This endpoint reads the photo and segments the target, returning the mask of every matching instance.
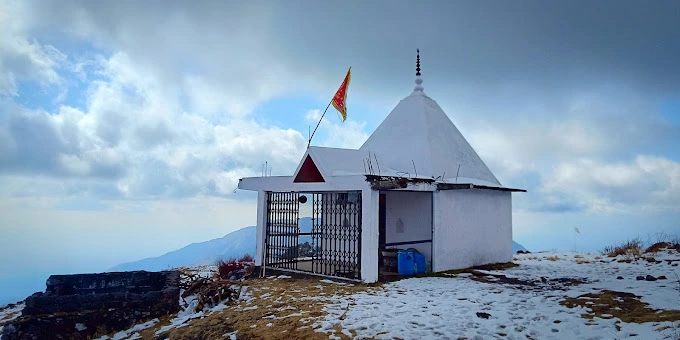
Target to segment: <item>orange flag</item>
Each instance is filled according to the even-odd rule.
[[[344,80],[340,87],[337,91],[331,102],[334,108],[338,110],[342,117],[343,122],[346,120],[347,116],[346,100],[347,94],[347,90],[351,77],[351,67],[350,67]]]

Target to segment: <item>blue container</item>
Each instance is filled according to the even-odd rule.
[[[398,271],[399,275],[413,275],[415,270],[414,252],[408,250],[398,250]]]
[[[414,268],[414,270],[416,274],[421,274],[426,272],[427,267],[426,260],[424,255],[420,253],[414,253],[415,270]]]

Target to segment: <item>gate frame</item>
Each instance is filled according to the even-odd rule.
[[[336,191],[264,191],[264,221],[263,268],[274,270],[319,276],[352,281],[362,281],[363,194],[363,190],[340,190]],[[300,235],[311,235],[313,251],[311,271],[299,269],[299,257],[298,248]],[[312,213],[312,230],[308,233],[299,233],[300,207],[299,198],[302,194],[311,198]],[[356,195],[356,201],[352,202],[353,208],[349,208],[349,201],[345,200],[341,207],[337,208],[337,199],[333,197],[330,203],[324,203],[324,198],[334,194]],[[333,218],[332,222],[323,220],[323,214],[338,214],[342,217],[351,216],[354,222],[350,225],[343,225]],[[294,246],[294,260],[272,262],[276,256],[273,252],[287,251]],[[323,250],[323,239],[328,240],[332,239],[336,246],[335,250]],[[339,260],[347,255],[354,258],[351,262]],[[323,237],[328,228],[332,229],[331,237]],[[352,277],[338,275],[339,272],[349,273],[351,269]],[[275,217],[284,221],[277,223],[271,221]],[[343,248],[337,249],[339,242],[344,242]],[[357,250],[348,252],[347,247]],[[273,204],[279,205],[273,210]],[[276,230],[272,236],[272,228]],[[331,259],[323,258],[330,255]]]

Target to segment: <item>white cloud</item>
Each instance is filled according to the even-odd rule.
[[[56,48],[48,44],[42,44],[27,36],[25,19],[23,15],[27,12],[24,3],[12,1],[0,2],[0,96],[18,96],[18,81],[34,81],[44,86],[61,83],[61,79],[56,69],[64,63],[66,56]]]
[[[556,166],[551,173],[542,178],[541,191],[547,194],[565,194],[584,204],[589,210],[599,212],[671,211],[680,211],[680,163],[661,157],[640,155],[630,162],[607,163],[590,159],[586,159],[564,162]]]
[[[4,150],[5,171],[13,167],[27,174],[40,173],[50,176],[64,176],[77,178],[102,177],[102,183],[110,187],[110,191],[103,191],[101,195],[112,194],[130,198],[163,197],[190,197],[198,194],[213,195],[228,195],[234,190],[240,177],[256,175],[261,163],[268,161],[278,172],[292,171],[304,151],[304,138],[295,130],[263,126],[239,115],[225,117],[220,123],[211,122],[209,118],[186,111],[172,90],[164,86],[155,74],[136,64],[124,53],[116,53],[109,58],[99,60],[98,72],[107,78],[93,83],[89,90],[85,111],[63,106],[56,114],[22,109],[9,113],[9,123],[0,128],[1,135],[17,148]],[[40,152],[39,161],[26,161],[36,157],[36,151]],[[190,92],[180,87],[180,93]]]

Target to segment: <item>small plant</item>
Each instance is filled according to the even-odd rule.
[[[245,255],[241,257],[238,261],[240,263],[254,263],[254,258],[249,254],[245,254]]]
[[[609,246],[605,247],[603,251],[604,254],[610,257],[615,257],[619,255],[626,255],[636,257],[641,255],[643,251],[643,246],[642,241],[638,238],[636,238],[619,245]]]
[[[247,254],[238,259],[232,258],[225,260],[220,260],[217,262],[218,272],[217,274],[219,278],[226,279],[230,279],[232,273],[236,271],[240,271],[245,269],[245,276],[249,275],[252,271],[254,263],[254,259],[251,255]]]
[[[546,257],[545,259],[551,261],[557,261],[562,259],[558,256],[548,256],[550,257]]]
[[[231,258],[225,261],[220,259],[217,264],[218,270],[218,276],[223,279],[228,279],[231,272],[238,270],[240,270],[244,268],[243,264],[239,263],[235,258]]]

